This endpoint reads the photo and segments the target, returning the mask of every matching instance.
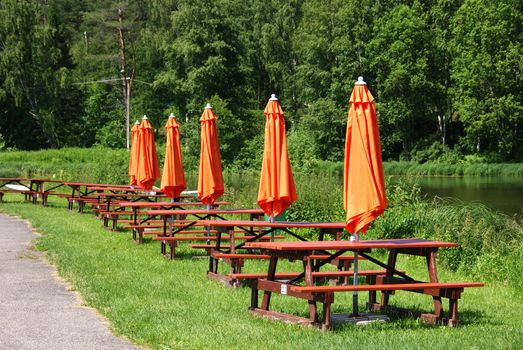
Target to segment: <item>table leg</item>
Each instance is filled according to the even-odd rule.
[[[458,324],[458,299],[450,298],[449,301],[449,319],[448,323],[451,327],[459,325]]]
[[[251,310],[254,310],[258,308],[258,299],[259,291],[257,285],[257,281],[253,281],[255,282],[251,285]]]
[[[323,320],[322,329],[325,330],[329,330],[332,328],[331,319],[331,306],[334,301],[334,293],[324,293],[323,308],[323,316],[322,314]]]
[[[396,262],[397,258],[397,253],[396,249],[391,249],[389,253],[388,261],[387,264],[390,268],[395,269]],[[381,296],[381,306],[385,306],[388,305],[390,293],[389,291],[382,291]],[[393,276],[393,271],[391,270],[387,270],[386,275],[387,278],[392,278]]]
[[[235,254],[235,234],[234,227],[232,227],[229,231],[229,237],[230,249],[230,253]]]
[[[269,266],[268,274],[267,278],[270,282],[275,280],[275,276],[277,264],[278,257],[276,256],[271,256]],[[273,294],[269,291],[264,291],[261,308],[262,309],[267,311],[269,309],[271,294]]]
[[[438,283],[437,270],[436,263],[437,251],[431,251],[426,257],[429,275],[430,282]],[[433,296],[434,309],[435,311],[434,313],[438,318],[441,317],[442,309],[442,302],[441,297],[437,296]]]
[[[304,278],[306,286],[313,286],[314,284],[313,276],[312,274],[313,270],[312,265],[312,259],[305,258],[303,261],[305,275]],[[316,301],[312,300],[308,300],[309,308],[309,319],[313,322],[317,322],[318,317],[317,316],[317,308]],[[324,315],[325,313],[325,308],[327,307],[326,303],[324,303]],[[329,320],[330,318],[330,311],[329,313]]]

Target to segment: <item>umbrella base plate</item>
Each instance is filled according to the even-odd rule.
[[[333,314],[330,321],[334,324],[347,324],[359,325],[363,326],[378,322],[388,322],[391,320],[387,316],[378,314],[360,313],[356,316],[352,314]]]

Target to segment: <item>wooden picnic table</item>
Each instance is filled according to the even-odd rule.
[[[162,241],[162,253],[164,253],[166,245],[169,244],[171,249],[171,258],[173,258],[177,240],[180,239],[175,235],[182,233],[195,226],[208,226],[208,232],[210,232],[208,225],[202,225],[199,221],[212,218],[222,220],[229,220],[226,216],[233,215],[248,215],[250,220],[257,220],[263,217],[264,213],[262,209],[257,208],[253,209],[235,209],[211,208],[209,209],[167,209],[145,210],[144,213],[151,216],[161,216],[163,219],[163,229],[162,236],[157,238]],[[184,218],[185,222],[174,228],[172,224],[173,218]],[[202,238],[210,247],[210,238]],[[252,231],[245,229],[245,234],[252,235]],[[217,240],[218,247],[221,241],[221,236]],[[187,219],[188,216],[192,216],[196,219]],[[231,236],[233,240],[234,244],[234,236]]]
[[[158,210],[161,209],[165,210],[174,209],[180,209],[182,210],[188,207],[204,206],[207,204],[197,201],[181,201],[158,201],[154,202],[144,201],[121,201],[116,204],[116,206],[124,210],[129,207],[132,211],[133,226],[138,226],[142,225],[158,216],[156,215],[147,215],[143,209],[154,209]],[[219,201],[214,203],[212,209],[222,205],[230,205],[231,202]],[[143,219],[139,219],[141,214],[147,216]],[[136,235],[134,233],[132,238],[136,239]],[[144,239],[141,235],[140,242]]]
[[[39,198],[41,199],[42,205],[47,205],[47,198],[50,192],[57,187],[61,186],[62,181],[58,180],[47,179],[41,178],[0,178],[0,192],[2,192],[2,197],[4,192],[19,192],[26,195],[26,200],[28,195],[32,197],[33,204],[37,203]],[[13,191],[2,189],[4,187],[10,184],[14,184],[26,187],[29,190],[25,191]],[[59,183],[59,185],[46,189],[45,186],[46,183]]]
[[[149,194],[145,192],[134,192],[110,193],[100,192],[95,195],[99,198],[100,202],[104,202],[105,206],[105,211],[111,211],[111,204],[124,201],[128,202],[137,201],[144,201],[155,202],[161,199],[168,198],[162,193]]]
[[[299,230],[313,230],[317,231],[319,241],[323,240],[327,234],[337,239],[340,238],[346,226],[343,222],[336,223],[330,222],[278,222],[240,220],[199,220],[199,224],[207,226],[217,230],[220,233],[224,233],[231,237],[227,246],[221,245],[221,240],[217,239],[209,256],[209,264],[208,277],[219,281],[227,285],[236,286],[240,285],[236,274],[240,273],[245,259],[259,259],[263,257],[255,254],[236,253],[237,250],[245,248],[252,242],[263,240],[269,236],[271,241],[277,231],[293,237],[301,241],[306,241],[305,237],[299,234]],[[251,236],[249,239],[236,243],[234,238],[237,230],[248,232]],[[219,273],[219,261],[225,261],[231,265],[231,274],[225,274]],[[349,268],[348,262],[343,265],[343,268]]]
[[[75,197],[77,191],[82,196],[86,196],[97,191],[102,191],[108,188],[121,188],[122,190],[128,188],[132,188],[128,185],[123,185],[105,184],[91,183],[71,181],[65,181],[62,183],[66,186],[69,186],[72,190],[71,197]]]
[[[125,185],[107,185],[109,186],[101,185],[94,185],[92,186],[86,186],[86,189],[90,191],[98,191],[105,192],[107,191],[113,193],[142,193],[155,194],[159,194],[163,195],[162,191],[156,190],[145,190],[140,187],[136,187]]]
[[[353,242],[344,240],[338,241],[276,242],[246,242],[244,248],[258,249],[271,257],[265,278],[261,278],[251,285],[252,289],[250,312],[257,316],[266,317],[305,324],[319,326],[325,329],[331,329],[331,305],[334,301],[334,293],[345,291],[369,291],[369,305],[374,310],[379,310],[388,306],[390,293],[397,290],[417,292],[433,296],[434,313],[421,315],[422,320],[432,323],[444,321],[441,297],[449,298],[449,311],[448,324],[453,326],[458,324],[457,301],[466,287],[480,287],[483,283],[471,282],[438,282],[436,257],[439,248],[456,247],[456,243],[437,241],[415,238],[408,239],[362,240]],[[352,252],[385,269],[385,273],[367,280],[367,285],[342,285],[330,286],[314,284],[314,273],[327,263],[328,259],[320,261],[310,258],[319,251],[329,251],[331,260],[348,252]],[[271,310],[269,308],[272,293],[290,296],[308,300],[309,306],[309,319]],[[397,256],[401,254],[423,257],[427,265],[428,281],[424,282],[416,280],[405,273],[396,269]],[[303,269],[301,273],[288,280],[276,280],[276,269],[280,259],[302,262]],[[389,253],[387,263],[382,262],[369,254],[377,249],[386,249]],[[323,303],[323,313],[320,319],[316,306],[317,301]],[[381,302],[376,302],[376,291],[381,291]],[[263,291],[262,303],[259,307],[258,292]]]

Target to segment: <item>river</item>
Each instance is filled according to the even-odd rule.
[[[456,198],[464,202],[470,202],[475,201],[480,202],[493,209],[511,216],[517,216],[520,220],[523,216],[523,178],[515,177],[461,177],[429,176],[409,178],[409,182],[413,181],[420,186],[422,194],[426,195],[430,198],[435,196]]]

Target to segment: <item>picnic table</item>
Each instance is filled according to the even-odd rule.
[[[453,326],[458,325],[458,311],[457,302],[466,287],[481,287],[484,283],[470,282],[439,282],[437,274],[437,253],[439,248],[456,247],[456,243],[411,238],[407,239],[363,240],[353,242],[349,241],[265,242],[246,242],[244,248],[259,249],[270,257],[267,274],[251,285],[252,289],[250,312],[254,315],[304,324],[319,326],[325,329],[332,329],[331,305],[334,301],[334,293],[352,291],[369,291],[369,306],[374,310],[379,310],[388,306],[390,293],[398,290],[416,292],[429,295],[433,298],[434,312],[420,315],[423,320],[432,323],[447,321],[448,325]],[[366,285],[317,285],[314,281],[314,274],[330,260],[348,252],[353,252],[384,269],[383,273],[368,279]],[[309,305],[309,318],[300,317],[269,309],[272,293],[306,299]],[[419,281],[396,269],[397,258],[400,254],[424,257],[427,265],[428,281]],[[302,262],[303,271],[287,280],[276,280],[276,269],[280,259]],[[389,253],[387,263],[382,262],[369,254],[377,249],[386,249]],[[319,251],[330,252],[329,259],[319,261],[310,258]],[[444,318],[441,298],[449,298],[449,319]],[[323,303],[322,317],[318,316],[316,302]],[[375,291],[381,291],[381,300],[377,303]],[[260,307],[258,297],[259,291],[263,292],[262,302]]]
[[[37,203],[40,197],[43,206],[47,204],[47,198],[51,191],[57,187],[61,186],[61,180],[55,180],[39,178],[0,178],[0,201],[2,198],[4,193],[8,192],[19,193],[25,194],[26,198],[32,198],[33,205]],[[50,188],[46,189],[45,186],[46,183],[59,183],[60,185]],[[20,186],[20,189],[5,189],[10,187],[7,185],[15,185]]]
[[[173,260],[177,241],[183,240],[190,240],[186,237],[179,237],[180,234],[187,233],[187,230],[196,226],[202,226],[207,227],[207,236],[199,238],[195,237],[190,237],[195,241],[201,240],[206,242],[207,247],[212,248],[210,234],[211,228],[207,225],[200,222],[201,220],[210,219],[229,220],[226,216],[235,215],[248,215],[250,220],[258,220],[262,218],[264,213],[262,209],[236,209],[210,208],[208,209],[161,209],[145,210],[144,213],[151,216],[161,216],[163,219],[163,230],[156,240],[160,240],[162,244],[161,248],[164,255],[165,253],[166,245],[169,245],[171,250],[170,256]],[[212,239],[219,245],[222,239],[220,232],[218,237]],[[252,231],[241,228],[246,235],[252,235]],[[185,218],[181,221],[176,222],[176,226],[173,225],[174,221],[173,218]],[[247,237],[237,237],[233,235],[231,237],[233,244],[235,238],[244,239]],[[196,219],[187,219],[188,216],[192,216]],[[200,246],[197,248],[206,248]]]
[[[123,210],[123,214],[128,214],[132,216],[131,227],[133,230],[133,239],[136,239],[136,233],[140,233],[140,244],[143,240],[143,229],[151,226],[144,226],[158,216],[154,215],[147,215],[144,211],[144,209],[168,210],[171,209],[184,209],[190,207],[204,206],[207,204],[197,201],[177,201],[158,201],[154,202],[146,201],[121,201],[116,204],[117,209]],[[230,205],[230,202],[220,201],[213,204],[212,208],[216,208],[221,205]],[[122,213],[117,211],[111,214],[117,216]],[[131,209],[131,212],[124,212],[127,208]],[[145,218],[140,218],[140,215],[145,215]],[[113,229],[115,225],[113,220]],[[164,225],[160,226],[164,228]]]
[[[109,188],[115,188],[123,190],[132,188],[128,185],[101,184],[95,183],[78,182],[72,181],[65,181],[62,183],[66,186],[69,186],[72,190],[71,196],[74,197],[79,193],[79,196],[86,196],[92,193],[99,191],[103,191]]]
[[[208,277],[219,281],[225,284],[233,286],[239,286],[241,279],[249,278],[250,275],[241,274],[241,269],[244,265],[244,261],[250,259],[268,259],[269,257],[263,254],[242,253],[237,253],[237,250],[245,250],[250,242],[268,240],[264,238],[273,239],[276,232],[282,233],[290,236],[300,241],[308,241],[303,236],[299,234],[299,230],[313,230],[317,231],[317,236],[319,240],[323,240],[327,234],[339,240],[346,226],[345,223],[319,222],[277,222],[238,220],[200,220],[199,224],[207,226],[215,229],[220,233],[226,233],[230,237],[228,246],[221,245],[220,235],[219,235],[209,256],[209,264]],[[250,233],[251,237],[247,240],[236,243],[234,237],[238,229]],[[350,267],[351,260],[338,258],[335,262],[344,271]],[[219,261],[227,262],[231,267],[230,273],[224,274],[219,272]],[[316,254],[318,259],[324,259],[320,254]]]

